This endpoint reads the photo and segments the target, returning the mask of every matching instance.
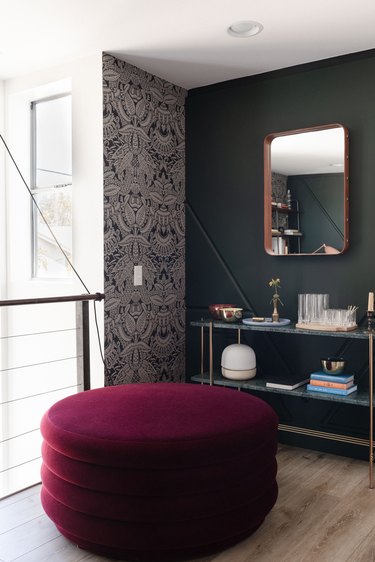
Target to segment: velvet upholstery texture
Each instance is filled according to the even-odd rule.
[[[99,554],[129,560],[154,562],[198,557],[223,549],[243,539],[257,529],[277,499],[276,470],[277,416],[265,402],[248,394],[218,387],[171,383],[118,385],[84,392],[60,400],[48,410],[42,420],[42,501],[45,511],[63,535],[81,547]]]

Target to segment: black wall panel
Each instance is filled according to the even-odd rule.
[[[187,348],[187,374],[192,375],[199,371],[199,329],[189,327],[189,320],[208,316],[207,307],[209,303],[232,302],[263,316],[271,315],[271,290],[267,283],[273,276],[281,279],[282,317],[297,319],[297,293],[330,293],[332,307],[360,306],[359,319],[365,314],[368,292],[375,287],[374,240],[375,183],[374,161],[375,145],[375,54],[371,52],[215,85],[189,91],[187,103],[187,207],[186,214]],[[339,122],[349,129],[350,171],[350,248],[344,255],[272,257],[263,250],[263,140],[268,133],[321,125]],[[365,343],[332,338],[258,335],[248,335],[249,344],[255,348],[259,371],[276,373],[286,370],[308,374],[319,367],[319,357],[341,353],[347,358],[349,370],[355,372],[361,387],[367,384],[367,349]],[[288,411],[289,423],[334,432],[344,431],[367,437],[368,409],[329,405],[314,399],[302,408],[296,398],[270,399],[280,403],[277,408],[281,417]],[[227,342],[218,332],[215,336],[216,364],[220,363],[220,351]],[[340,446],[340,451],[352,455],[353,448]],[[314,446],[324,448],[326,444],[314,441]],[[368,453],[360,449],[356,454],[361,456]]]

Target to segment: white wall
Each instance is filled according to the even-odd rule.
[[[5,186],[4,151],[0,146],[0,263],[5,264],[5,255],[6,225],[5,200]],[[0,132],[4,137],[5,103],[4,95],[5,89],[5,85],[3,81],[0,81]],[[0,267],[0,299],[4,299],[5,289],[6,273],[4,267]],[[1,323],[0,325],[0,335],[1,333]]]
[[[0,300],[6,299],[6,269],[4,266],[6,262],[6,214],[5,209],[6,205],[5,190],[5,180],[4,151],[0,148],[0,265]],[[7,323],[7,308],[0,308],[0,369],[2,369],[6,361],[6,354],[7,348],[6,341],[1,337],[6,333]],[[0,80],[0,132],[4,136],[4,82]],[[5,396],[8,391],[8,381],[6,377],[0,376],[0,396]],[[6,413],[4,409],[0,409],[0,439],[3,434],[3,428],[6,422]]]
[[[76,365],[75,304],[64,304],[9,307],[0,327],[7,336],[16,336],[6,340],[1,359],[1,394],[0,419],[0,455],[0,497],[31,485],[40,480],[40,419],[50,405],[65,396],[76,392]],[[102,57],[100,53],[65,65],[8,81],[0,88],[0,126],[2,101],[5,108],[5,124],[4,137],[28,185],[30,184],[30,104],[32,100],[71,90],[72,94],[73,168],[73,263],[91,293],[103,292],[103,153],[102,126]],[[81,294],[87,293],[75,275],[69,280],[53,280],[33,279],[31,273],[31,202],[29,194],[6,151],[1,146],[0,157],[5,163],[0,172],[0,182],[5,167],[5,196],[3,186],[0,192],[0,283],[0,298],[11,299]],[[101,360],[91,302],[90,307],[91,387],[99,387],[104,385],[104,368]],[[103,303],[98,303],[97,308],[101,339],[103,342]],[[53,332],[40,336],[30,335],[48,330]],[[64,333],[54,333],[53,330],[64,328]],[[6,208],[6,230],[4,218],[1,214]]]
[[[27,182],[29,183],[30,112],[28,103],[33,99],[50,95],[58,89],[68,89],[71,81],[73,124],[73,253],[74,265],[91,292],[103,292],[103,186],[102,95],[102,61],[101,52],[89,57],[78,59],[71,63],[7,81],[5,85],[6,129],[6,140]],[[30,199],[12,164],[7,158],[7,169],[9,176],[7,183],[7,213],[9,221],[7,276],[8,287],[7,298],[19,298],[86,293],[76,276],[72,281],[47,281],[31,279],[30,222]],[[100,358],[94,324],[91,328],[92,356],[92,387],[103,386],[103,366]],[[96,305],[99,315],[99,325],[103,326],[103,304]]]

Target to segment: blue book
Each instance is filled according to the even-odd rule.
[[[354,377],[354,375],[329,375],[323,372],[315,372],[311,374],[310,378],[314,380],[319,380],[331,382],[341,383],[345,384],[353,381]]]
[[[357,385],[355,385],[345,390],[346,389],[340,389],[328,387],[324,387],[312,385],[308,384],[306,388],[309,391],[320,393],[339,395],[345,396],[350,394],[356,391],[357,389]]]

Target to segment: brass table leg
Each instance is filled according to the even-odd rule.
[[[369,334],[369,395],[370,417],[369,440],[369,488],[373,490],[373,335],[372,330]]]
[[[210,384],[212,387],[213,383],[213,346],[212,335],[213,329],[212,322],[210,322],[209,327],[209,374]]]
[[[205,327],[201,326],[201,384],[203,384],[204,362],[204,328]]]

